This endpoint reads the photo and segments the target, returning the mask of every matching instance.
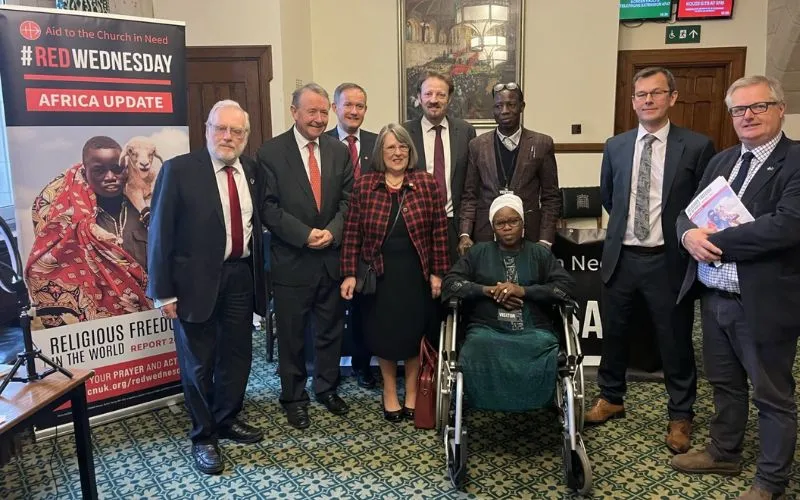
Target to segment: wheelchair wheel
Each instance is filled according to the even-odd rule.
[[[587,495],[591,492],[592,486],[592,474],[591,465],[588,458],[583,441],[579,433],[576,437],[576,450],[571,450],[569,434],[564,433],[562,453],[565,481],[568,487],[582,496]]]
[[[439,388],[436,399],[437,403],[436,414],[437,418],[436,427],[437,431],[444,429],[450,424],[450,419],[452,395],[453,388],[451,384],[449,367],[446,366],[449,360],[449,355],[455,355],[455,352],[450,350],[452,342],[452,336],[455,335],[454,328],[454,320],[453,316],[449,314],[446,320],[443,332],[440,336],[440,346],[438,364],[438,376],[437,387]]]
[[[462,425],[460,444],[455,444],[455,428],[448,426],[445,430],[445,443],[447,455],[447,473],[453,487],[457,490],[462,490],[465,484],[467,464],[467,439],[466,430]]]
[[[574,390],[573,392],[574,396],[574,408],[577,427],[578,432],[582,432],[584,428],[585,400],[584,389],[585,389],[584,380],[584,374],[583,365],[579,364],[576,369],[576,372],[573,378]]]

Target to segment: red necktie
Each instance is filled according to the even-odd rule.
[[[434,150],[434,177],[441,191],[445,203],[447,203],[447,191],[445,169],[445,160],[443,142],[441,136],[442,126],[437,124],[434,128],[436,131]]]
[[[224,169],[227,175],[229,202],[231,229],[232,247],[229,259],[238,259],[243,254],[243,222],[238,191],[234,177],[234,167],[227,165]]]
[[[321,174],[314,152],[315,142],[309,142],[307,146],[309,153],[309,158],[308,162],[310,182],[312,190],[318,210],[321,210],[321,198],[322,194],[321,189]]]
[[[353,171],[354,179],[358,179],[360,175],[360,159],[356,145],[357,138],[353,135],[349,135],[346,139],[348,144],[351,160],[353,167]]]

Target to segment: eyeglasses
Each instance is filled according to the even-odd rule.
[[[648,92],[641,91],[633,93],[633,98],[637,100],[637,101],[641,101],[646,100],[648,96],[652,96],[653,100],[659,99],[664,96],[673,93],[673,91],[660,89],[661,90],[655,90]]]
[[[407,153],[410,149],[408,145],[404,144],[400,144],[398,145],[393,145],[386,147],[383,148],[384,151],[393,154],[396,152]]]
[[[215,134],[220,136],[224,136],[226,132],[229,132],[231,136],[235,138],[240,139],[244,137],[247,131],[246,129],[237,127],[225,126],[216,125],[208,122],[207,126],[212,129]]]
[[[745,115],[748,109],[754,114],[761,114],[767,112],[770,106],[780,104],[774,101],[768,102],[762,102],[754,103],[750,105],[736,106],[729,108],[729,112],[732,117],[740,117]]]
[[[508,90],[513,91],[519,89],[519,85],[513,81],[508,83],[499,83],[494,86],[492,92],[493,97],[497,92],[504,90]]]
[[[523,222],[521,218],[513,218],[515,219],[501,220],[496,221],[492,224],[494,228],[499,230],[505,227],[512,228],[516,228],[520,227],[521,223]]]

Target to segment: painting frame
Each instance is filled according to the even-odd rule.
[[[417,98],[416,83],[421,73],[432,70],[448,74],[453,80],[455,89],[448,106],[448,113],[465,120],[477,128],[490,128],[496,125],[492,113],[493,98],[491,94],[492,86],[497,83],[515,82],[524,89],[524,40],[526,0],[440,0],[437,13],[421,13],[419,7],[432,4],[427,0],[398,0],[398,6],[399,114],[401,122],[418,118],[422,115]],[[480,27],[466,18],[480,8],[494,13],[498,7],[508,9],[504,21],[492,21],[487,30],[486,19]],[[503,40],[506,44],[495,43],[493,50],[487,50],[493,40]],[[452,17],[442,14],[442,10],[456,13]],[[441,55],[431,58],[433,51],[438,51]]]

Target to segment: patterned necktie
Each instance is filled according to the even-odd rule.
[[[352,135],[348,135],[346,138],[348,145],[349,150],[352,164],[353,164],[353,171],[354,179],[358,179],[360,175],[360,159],[356,145],[357,138]]]
[[[754,155],[752,152],[748,151],[741,156],[742,160],[741,165],[737,174],[731,185],[732,190],[740,197],[741,197],[740,191],[747,177]]]
[[[635,237],[641,241],[646,239],[650,233],[650,199],[651,177],[652,155],[652,145],[656,138],[653,134],[647,134],[642,139],[644,144],[641,155],[637,183],[637,193],[635,201],[634,230]]]
[[[447,192],[445,170],[445,160],[443,143],[441,135],[443,126],[437,125],[433,127],[436,132],[434,147],[434,177],[441,191],[443,199],[446,204],[447,196]]]
[[[315,199],[318,210],[321,210],[322,191],[321,186],[321,175],[317,160],[314,154],[314,148],[316,144],[313,142],[309,142],[307,146],[309,153],[308,165],[309,169],[309,178],[313,195]]]
[[[234,176],[234,167],[230,166],[224,166],[227,178],[230,214],[230,219],[232,246],[231,253],[229,259],[238,259],[243,254],[243,223],[239,197]]]

